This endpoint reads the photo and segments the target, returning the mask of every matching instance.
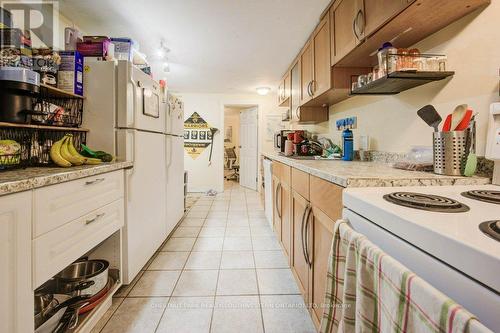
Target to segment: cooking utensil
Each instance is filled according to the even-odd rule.
[[[109,262],[104,260],[83,260],[85,261],[74,262],[54,277],[56,285],[56,289],[58,293],[66,293],[75,296],[80,295],[82,290],[85,289],[84,293],[92,296],[96,294],[104,288],[108,282],[108,278]],[[85,288],[82,288],[82,284],[92,281],[94,282]]]
[[[43,312],[47,310],[48,306],[49,307],[52,303],[53,305],[54,297],[52,293],[47,293],[44,291],[37,292],[39,291],[35,292],[34,301],[34,313],[35,315]]]
[[[439,132],[439,124],[441,123],[442,119],[438,112],[436,110],[432,105],[426,105],[417,111],[418,116],[423,120],[431,127],[433,127],[435,132]]]
[[[471,120],[473,113],[474,112],[470,109],[468,109],[465,114],[463,118],[460,122],[455,129],[457,131],[463,131],[469,128],[469,124]]]
[[[105,299],[114,283],[114,281],[110,276],[107,286],[101,291],[90,299],[89,298],[89,302],[87,305],[80,309],[79,314],[82,314],[88,312],[92,310],[101,303]]]
[[[63,307],[58,310],[55,314],[44,322],[38,327],[36,328],[35,333],[52,333],[54,330],[58,325],[60,321],[67,309],[67,307]]]
[[[81,309],[90,303],[86,301],[68,307],[66,311],[55,328],[52,333],[62,333],[75,328],[78,324],[80,312]]]
[[[442,131],[445,132],[447,132],[451,130],[451,126],[452,116],[450,113],[446,118],[444,123]]]
[[[469,130],[469,141],[470,139],[469,148],[469,154],[468,154],[464,171],[464,176],[469,177],[473,176],[477,169],[477,157],[475,151],[476,137],[476,133],[475,114],[470,120],[469,127],[468,132]]]
[[[456,130],[456,129],[458,125],[464,117],[465,114],[468,108],[468,105],[466,104],[461,104],[463,105],[458,105],[454,110],[452,114],[451,125],[451,129],[449,130],[453,131]]]
[[[91,296],[85,295],[79,295],[81,296],[77,296],[67,299],[66,301],[62,302],[52,309],[51,313],[46,314],[49,316],[53,314],[58,312],[59,310],[63,308],[72,306],[81,302],[89,301],[90,297]]]

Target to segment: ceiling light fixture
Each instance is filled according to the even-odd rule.
[[[162,66],[163,68],[163,72],[168,73],[170,72],[170,66],[168,61],[164,61],[166,62],[163,62]]]
[[[270,91],[271,89],[268,87],[258,87],[256,90],[259,95],[263,96],[267,95]]]
[[[158,58],[162,59],[166,58],[167,53],[171,52],[170,51],[170,50],[167,46],[166,48],[166,43],[164,39],[161,39],[160,41],[160,45],[158,49],[156,50],[156,54]]]

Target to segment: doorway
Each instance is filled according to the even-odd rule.
[[[228,105],[224,107],[224,170],[225,188],[230,187],[234,184],[238,184],[246,188],[253,190],[257,190],[258,153],[258,107],[253,105],[246,105],[242,106],[234,105]]]

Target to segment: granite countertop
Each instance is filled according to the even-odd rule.
[[[0,195],[4,195],[33,189],[65,182],[86,177],[132,167],[133,162],[112,162],[98,165],[90,165],[76,166],[68,168],[52,167],[32,167],[24,169],[18,169],[5,171],[0,173]]]
[[[492,183],[489,178],[476,176],[472,177],[448,176],[439,175],[429,172],[409,171],[392,168],[389,164],[377,162],[346,161],[338,160],[301,160],[289,158],[275,153],[263,153],[262,155],[272,160],[278,161],[295,168],[328,181],[344,187],[381,187],[404,186],[433,186],[456,185],[480,185]]]

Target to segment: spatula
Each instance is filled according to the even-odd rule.
[[[451,127],[451,124],[452,116],[450,113],[446,118],[444,123],[442,131],[445,132],[446,132],[450,131]]]
[[[438,112],[436,110],[432,105],[426,105],[417,111],[418,116],[428,124],[429,126],[434,128],[435,132],[438,132],[438,128],[440,123],[441,123],[442,119]]]
[[[468,108],[468,104],[461,104],[463,105],[458,105],[455,109],[452,114],[451,125],[451,131],[455,131],[457,127],[464,117]]]

